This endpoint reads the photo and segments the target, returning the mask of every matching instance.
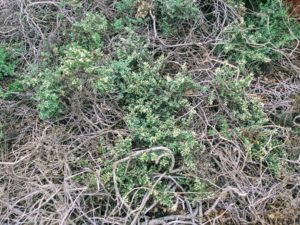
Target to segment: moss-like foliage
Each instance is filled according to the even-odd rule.
[[[14,71],[16,66],[15,62],[11,59],[11,55],[8,51],[4,46],[0,46],[0,80],[4,78],[3,77],[7,76],[11,76],[12,75]]]
[[[219,55],[221,53],[226,61],[225,65],[218,69],[214,81],[214,87],[218,86],[218,93],[225,103],[231,110],[237,124],[230,128],[237,129],[246,149],[254,159],[263,160],[268,163],[269,167],[275,174],[279,174],[281,167],[281,159],[285,154],[281,137],[276,135],[276,129],[261,128],[271,123],[269,119],[263,111],[263,105],[260,99],[246,95],[247,90],[252,82],[254,74],[257,76],[261,74],[262,66],[267,63],[275,62],[285,56],[283,51],[292,47],[294,42],[300,38],[300,33],[299,24],[295,19],[288,16],[288,8],[284,7],[279,1],[270,0],[265,2],[255,3],[250,7],[248,2],[236,1],[236,7],[245,7],[245,2],[248,9],[242,13],[242,20],[238,23],[229,26],[225,33],[225,42],[219,45],[216,49]],[[211,94],[212,98],[216,95]]]
[[[155,189],[150,192],[156,193],[154,196],[165,199],[160,203],[170,206],[176,193],[171,194],[169,180],[158,181],[154,174],[163,173],[173,167],[171,158],[176,157],[178,170],[182,171],[176,175],[181,177],[182,181],[178,181],[182,185],[187,187],[185,191],[190,191],[196,183],[193,179],[189,179],[186,175],[187,169],[191,173],[196,167],[194,159],[194,155],[200,152],[202,148],[196,138],[194,133],[188,130],[189,121],[177,118],[179,110],[188,107],[189,103],[183,96],[185,90],[193,88],[192,80],[184,70],[174,75],[160,73],[163,61],[163,58],[155,60],[151,56],[147,50],[147,46],[144,41],[135,35],[130,35],[129,37],[120,42],[117,48],[117,57],[99,69],[98,73],[100,77],[96,84],[96,88],[102,93],[116,93],[120,103],[126,113],[125,117],[125,121],[131,134],[131,138],[120,139],[117,145],[111,149],[106,149],[103,157],[105,166],[102,171],[106,181],[109,185],[113,176],[111,168],[114,162],[135,153],[132,149],[147,149],[159,146],[167,147],[171,151],[172,155],[164,150],[158,151],[150,151],[135,158],[132,158],[130,164],[126,161],[119,165],[115,175],[118,177],[118,182],[121,190],[121,194],[127,196],[128,201],[132,201],[131,197],[135,196],[140,201],[151,186]],[[142,193],[135,195],[131,190],[140,189]]]
[[[280,1],[274,0],[269,0],[265,2],[260,2],[259,7],[254,11],[247,10],[241,15],[243,19],[238,23],[228,26],[225,32],[225,42],[216,49],[225,55],[226,59],[239,65],[241,69],[248,68],[253,70],[253,66],[257,74],[260,71],[258,67],[265,63],[278,60],[284,56],[284,50],[291,48],[300,36],[300,25],[295,18],[289,17],[288,8],[283,6]]]

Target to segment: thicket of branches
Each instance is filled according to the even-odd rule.
[[[197,224],[300,224],[300,54],[299,50],[300,24],[290,13],[290,6],[280,0],[250,1],[244,0],[116,0],[1,0],[0,6],[0,224],[95,224],[166,225]]]

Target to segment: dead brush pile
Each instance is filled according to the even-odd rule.
[[[246,0],[52,0],[1,0],[0,6],[0,224],[7,225],[101,224],[138,225],[227,224],[279,225],[300,223],[300,55],[299,49],[300,23],[289,14],[291,7],[281,0],[250,1]]]

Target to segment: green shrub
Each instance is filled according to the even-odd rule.
[[[71,37],[68,44],[62,47],[59,53],[57,49],[55,51],[59,59],[57,64],[51,68],[51,55],[44,53],[43,54],[45,58],[44,63],[37,68],[33,68],[30,74],[25,75],[15,82],[11,84],[6,92],[2,91],[1,96],[6,97],[12,96],[15,93],[30,90],[34,90],[34,98],[37,102],[37,108],[41,119],[50,119],[59,116],[63,111],[63,97],[70,95],[75,91],[80,89],[84,81],[85,74],[89,74],[93,69],[95,64],[99,61],[101,54],[101,48],[103,45],[102,37],[105,33],[108,25],[105,17],[99,14],[88,14],[82,21],[75,23],[69,32]]]
[[[117,15],[116,13],[116,18],[113,24],[113,29],[117,32],[123,31],[129,28],[132,30],[140,30],[146,27],[146,26],[150,19],[149,16],[149,12],[152,8],[153,4],[148,1],[140,0],[121,0],[117,2],[116,7]]]
[[[199,9],[192,0],[158,0],[157,13],[158,24],[163,34],[169,36],[180,35],[181,32],[192,27],[199,19],[200,15],[200,11]]]
[[[258,67],[265,63],[278,60],[283,56],[283,50],[287,48],[293,48],[294,42],[300,38],[300,24],[294,19],[289,17],[288,10],[284,5],[280,3],[282,1],[273,0],[269,0],[265,3],[261,3],[257,13],[246,13],[244,16],[244,20],[240,23],[236,23],[228,27],[225,32],[224,44],[223,42],[217,50],[223,53],[225,58],[232,62],[238,64],[241,69],[257,67],[255,72],[259,71]]]
[[[134,17],[135,14],[137,9],[137,0],[121,0],[117,2],[116,7],[117,11],[121,13],[125,13],[127,16]]]
[[[7,76],[11,76],[15,70],[16,65],[15,64],[12,60],[11,57],[11,55],[4,46],[0,46],[0,80],[4,78],[3,77]]]
[[[222,134],[226,137],[230,139],[237,135],[241,140],[245,150],[255,160],[262,161],[268,164],[268,168],[275,174],[279,174],[281,170],[281,158],[285,156],[285,153],[283,147],[283,142],[280,136],[275,133],[279,132],[275,129],[267,128],[270,121],[263,110],[263,105],[258,98],[247,96],[247,90],[250,86],[253,76],[252,74],[248,75],[240,74],[238,68],[233,68],[232,66],[224,65],[217,70],[215,79],[213,81],[213,87],[216,87],[218,94],[222,99],[224,104],[229,108],[233,118],[229,122],[226,117],[219,118],[218,125]]]
[[[260,99],[246,94],[254,76],[255,75],[261,74],[261,66],[267,63],[273,63],[282,58],[284,53],[288,48],[292,49],[294,45],[294,41],[298,40],[300,36],[300,24],[294,19],[289,17],[287,7],[277,0],[269,0],[262,2],[255,1],[250,3],[249,1],[233,1],[240,7],[244,5],[248,8],[244,15],[244,20],[229,26],[225,31],[224,42],[216,47],[216,52],[224,57],[225,61],[225,65],[220,67],[217,71],[213,84],[217,89],[217,94],[211,93],[211,101],[213,101],[218,94],[230,110],[234,119],[223,124],[219,122],[219,126],[226,130],[230,130],[242,140],[245,150],[250,153],[253,159],[265,162],[270,170],[275,174],[279,174],[281,170],[282,159],[285,155],[282,138],[276,134],[276,130],[267,127],[271,122],[263,110],[263,105]],[[230,132],[226,134],[231,136]]]
[[[154,197],[163,202],[159,202],[166,206],[170,206],[175,194],[170,191],[166,181],[157,182],[154,178],[154,174],[169,170],[172,165],[173,156],[177,159],[182,172],[176,175],[183,178],[183,184],[188,192],[193,186],[195,181],[187,176],[184,171],[194,172],[196,167],[194,159],[195,153],[202,149],[196,138],[194,133],[188,130],[189,123],[182,119],[177,118],[180,109],[189,107],[189,103],[183,96],[186,89],[193,88],[192,80],[184,70],[173,75],[161,73],[163,58],[153,59],[148,50],[147,44],[140,38],[133,34],[127,38],[122,40],[118,45],[116,58],[110,61],[99,70],[99,84],[95,88],[100,87],[99,91],[105,95],[105,92],[117,95],[119,103],[125,112],[125,122],[131,134],[130,138],[120,139],[117,143],[115,147],[105,149],[101,158],[105,159],[103,162],[105,166],[101,172],[108,186],[113,186],[112,179],[112,173],[113,163],[135,153],[132,149],[146,149],[161,146],[167,147],[171,150],[171,154],[163,149],[159,151],[150,151],[132,158],[127,166],[128,160],[119,164],[116,173],[122,196],[130,201],[136,201],[140,203],[145,193],[149,193],[149,188],[154,187],[153,193]],[[133,195],[132,190],[140,190]]]
[[[252,97],[248,97],[246,94],[247,89],[250,85],[253,78],[252,74],[245,75],[240,73],[237,69],[226,65],[225,65],[217,69],[215,78],[213,81],[214,86],[218,88],[218,92],[224,101],[224,104],[229,106],[232,111],[233,115],[237,120],[237,121],[241,121],[249,126],[254,125],[264,125],[267,121],[267,117],[263,111],[263,106],[259,99]]]
[[[103,46],[103,36],[106,32],[108,28],[108,21],[102,14],[88,13],[84,19],[78,22],[77,22],[73,25],[70,33],[72,42],[77,44],[88,50],[100,48]]]
[[[35,98],[36,99],[38,103],[37,107],[41,119],[48,119],[56,117],[61,113],[62,109],[61,95],[62,97],[63,95],[63,87],[60,82],[60,76],[58,72],[57,71],[45,70],[45,71],[39,74],[38,77],[37,83],[35,84],[37,87]]]

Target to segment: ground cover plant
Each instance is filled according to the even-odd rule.
[[[300,224],[300,54],[299,50],[300,26],[292,4],[281,0],[250,1],[246,0],[92,0],[8,1],[4,0],[0,4],[0,224],[126,224],[130,225],[185,224]]]

